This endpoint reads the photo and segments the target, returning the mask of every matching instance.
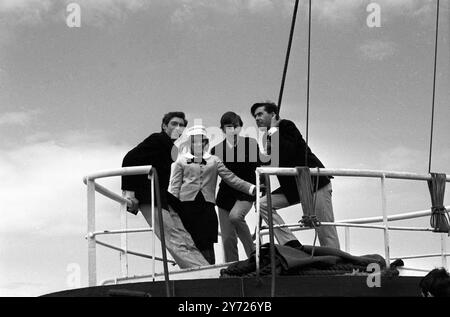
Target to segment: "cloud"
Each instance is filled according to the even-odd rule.
[[[4,18],[7,24],[9,23],[16,24],[29,24],[34,25],[43,21],[46,14],[50,11],[52,7],[54,2],[51,0],[0,0],[0,13]]]
[[[194,0],[180,0],[170,19],[173,24],[180,25],[189,23],[199,19],[203,20],[204,17],[212,12],[227,16],[231,16],[239,14],[243,12],[248,12],[252,14],[265,14],[274,10],[276,7],[273,0]]]
[[[175,10],[170,19],[173,24],[178,25],[182,25],[194,19],[194,14],[193,7],[187,4],[183,4],[183,5]]]
[[[271,11],[274,9],[274,2],[273,4],[272,0],[250,0],[248,3],[248,8],[250,12],[255,13],[262,13],[266,12]]]
[[[38,283],[26,283],[17,282],[8,284],[3,287],[0,286],[0,297],[21,297],[38,296],[46,293],[49,291],[45,285]]]
[[[81,14],[82,24],[85,24],[95,26],[105,26],[106,23],[111,20],[123,20],[130,14],[132,14],[148,8],[152,2],[148,0],[98,0],[94,1],[90,0],[78,0],[76,1],[66,0],[66,5],[69,3],[74,2],[80,5],[81,9]]]
[[[34,25],[38,24],[51,23],[56,21],[60,22],[66,16],[66,8],[69,3],[76,3],[80,5],[82,22],[84,24],[100,26],[110,19],[123,19],[130,13],[134,13],[147,8],[153,1],[145,0],[66,0],[62,1],[58,0],[0,0],[0,13],[4,19],[0,26]]]
[[[323,0],[321,1],[313,1],[313,6],[312,8],[313,14],[317,16],[320,22],[330,24],[352,24],[361,18],[366,18],[369,13],[366,10],[368,4],[372,2],[380,5],[381,11],[382,24],[387,21],[391,21],[398,16],[409,16],[415,18],[420,18],[433,12],[432,8],[434,1],[430,0],[381,0],[373,1],[351,0]]]
[[[0,11],[7,25],[35,25],[47,21],[52,22],[56,20],[60,21],[66,15],[66,5],[73,2],[81,5],[82,23],[95,26],[103,26],[111,19],[124,19],[130,14],[149,9],[157,1],[151,0],[68,0],[61,1],[55,0],[0,0]],[[192,21],[194,17],[201,16],[205,9],[223,14],[234,15],[244,11],[254,14],[262,14],[281,9],[285,16],[291,15],[294,1],[286,0],[279,2],[272,0],[176,0],[169,4],[174,8],[170,20],[174,23],[180,23]],[[354,22],[359,17],[367,15],[366,8],[368,2],[360,0],[324,0],[320,1],[313,1],[313,13],[318,16],[319,21],[333,24]],[[379,0],[375,2],[381,6],[383,19],[394,16],[407,14],[413,17],[421,17],[430,13],[434,2],[430,0],[399,0],[393,1]],[[300,10],[307,11],[307,6],[301,5]]]
[[[356,18],[358,9],[363,8],[363,3],[358,0],[336,1],[338,0],[325,0],[317,2],[317,1],[312,2],[312,13],[318,16],[319,21],[334,24],[336,23],[351,22]],[[363,13],[366,11],[358,10]],[[304,9],[307,11],[307,8]]]
[[[394,1],[388,0],[378,0],[374,2],[379,4],[383,10],[388,13],[399,14],[416,15],[422,12],[427,8],[431,8],[431,6],[436,2],[433,0],[398,0]]]
[[[8,74],[5,70],[0,67],[0,89],[4,87],[6,82],[8,79]],[[1,46],[3,41],[0,33],[0,46]]]
[[[370,60],[377,61],[381,61],[394,55],[397,51],[397,45],[393,42],[389,41],[377,40],[368,40],[358,48],[358,53],[364,58]]]
[[[35,117],[39,112],[36,110],[33,110],[29,111],[23,111],[9,112],[1,114],[0,115],[0,127],[3,126],[9,126],[14,125],[25,126],[32,122]]]
[[[82,278],[86,278],[87,270],[83,261],[86,257],[84,236],[86,232],[86,187],[82,181],[83,176],[99,170],[120,168],[123,155],[132,147],[126,144],[118,144],[106,131],[90,131],[86,133],[78,131],[69,131],[56,135],[43,131],[26,136],[26,141],[12,148],[0,148],[0,180],[0,196],[4,207],[0,224],[0,250],[9,256],[0,258],[0,296],[35,296],[67,288],[67,263],[79,263],[82,267]],[[96,225],[98,230],[120,228],[119,205],[97,193],[96,200]],[[99,280],[112,276],[117,276],[117,253],[100,247],[97,254],[108,266],[99,271]],[[97,182],[120,194],[120,178],[116,177],[109,179],[102,179]],[[142,216],[129,219],[129,227],[144,227],[145,221]],[[103,241],[119,245],[118,236],[104,237]],[[142,246],[134,247],[140,250],[147,246],[148,242],[143,241]]]
[[[234,0],[179,0],[176,8],[171,18],[171,21],[178,24],[191,22],[205,14],[205,9],[208,12],[218,12],[222,14],[235,15],[244,12],[248,12],[252,14],[265,14],[279,9],[284,17],[291,17],[295,1],[293,0],[276,1],[270,0],[244,0],[240,1]],[[368,13],[366,9],[370,1],[356,0],[323,0],[319,1],[312,1],[312,11],[313,15],[321,23],[336,25],[337,24],[353,24],[361,18],[365,21]],[[380,5],[382,21],[387,22],[400,15],[406,15],[416,18],[421,18],[431,13],[434,9],[432,0],[401,0],[395,1],[383,0],[379,0],[374,2]],[[299,14],[306,15],[308,11],[307,2],[300,4],[299,10]]]
[[[31,283],[15,282],[11,282],[4,285],[3,286],[4,288],[9,289],[15,289],[26,286],[29,286],[40,287],[44,285],[41,283]]]
[[[424,153],[420,151],[402,146],[398,146],[390,149],[387,149],[380,154],[379,160],[380,168],[385,170],[398,171],[412,171],[417,169],[424,165],[424,164],[420,162],[424,162]]]
[[[85,220],[85,185],[81,182],[84,175],[97,170],[120,167],[122,156],[128,151],[125,146],[116,145],[109,141],[104,134],[96,132],[87,135],[74,131],[70,131],[61,136],[48,138],[44,132],[34,142],[11,149],[5,150],[0,149],[0,178],[9,181],[0,183],[0,189],[4,206],[8,206],[6,212],[8,216],[3,218],[0,224],[0,232],[4,233],[31,232],[38,232],[43,234],[56,235],[83,232]],[[98,209],[108,210],[103,215],[107,216],[110,210],[119,210],[118,204],[112,204],[106,199],[99,199]],[[102,181],[115,191],[120,193],[119,178],[109,181]]]

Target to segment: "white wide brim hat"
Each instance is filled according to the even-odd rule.
[[[187,133],[187,137],[188,136],[200,135],[207,136],[206,129],[205,127],[200,125],[196,125],[188,129]]]

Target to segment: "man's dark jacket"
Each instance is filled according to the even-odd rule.
[[[279,121],[278,131],[271,136],[271,151],[272,157],[276,154],[272,151],[278,151],[279,159],[278,167],[288,167],[305,166],[305,154],[308,150],[307,166],[314,168],[315,167],[323,168],[324,166],[318,158],[314,154],[307,145],[301,134],[293,122],[289,120],[283,119]],[[299,203],[299,197],[295,177],[291,176],[277,176],[281,187],[273,192],[276,193],[283,192],[290,204]],[[319,176],[318,189],[323,187],[330,183],[329,177],[325,176]],[[316,176],[311,176],[314,192],[316,188]],[[278,139],[278,146],[276,143]]]
[[[152,134],[125,155],[123,160],[122,167],[150,165],[156,168],[158,175],[162,207],[167,209],[167,192],[171,170],[171,165],[173,161],[171,153],[173,148],[175,149],[173,142],[165,132],[161,132]],[[140,203],[151,204],[151,183],[146,174],[143,175],[127,176],[122,176],[122,190],[134,191],[136,196]]]
[[[250,183],[255,184],[256,182],[255,170],[257,167],[262,165],[260,158],[261,155],[257,141],[254,138],[238,136],[238,145],[231,148],[227,145],[227,141],[225,140],[218,144],[211,150],[211,154],[218,156],[229,170],[233,172],[238,177]],[[220,208],[230,211],[237,200],[251,201],[255,201],[255,197],[241,192],[230,187],[227,183],[222,180],[219,185],[219,189],[216,200],[216,205]]]

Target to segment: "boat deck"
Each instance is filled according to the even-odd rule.
[[[420,295],[419,283],[422,277],[406,276],[382,277],[380,287],[367,287],[367,276],[341,276],[276,276],[275,296],[284,297],[316,297],[320,296],[361,297],[415,297]],[[171,295],[178,297],[269,297],[271,289],[271,277],[265,277],[258,280],[254,278],[236,278],[223,278],[187,280],[170,280]],[[165,297],[166,293],[164,280],[153,282],[144,282],[83,288],[48,294],[47,296],[76,297],[105,297],[117,295],[140,296]]]

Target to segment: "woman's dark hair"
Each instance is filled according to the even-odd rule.
[[[253,117],[255,116],[255,112],[257,108],[262,107],[264,107],[264,110],[268,113],[276,113],[274,114],[278,115],[278,108],[276,104],[274,102],[266,101],[267,102],[262,102],[253,104],[251,108],[251,113]]]
[[[241,128],[243,125],[243,121],[242,123],[241,117],[234,112],[233,112],[230,111],[223,114],[220,120],[220,128],[223,129],[225,125],[232,124],[234,125],[238,124]]]
[[[440,268],[438,269],[434,269],[427,274],[420,282],[419,286],[424,296],[427,296],[428,293],[435,297],[450,297],[450,277],[448,273],[445,268]]]
[[[162,131],[163,129],[163,125],[168,125],[172,118],[174,118],[174,117],[183,119],[184,121],[185,126],[187,126],[188,122],[185,117],[185,116],[184,112],[170,112],[165,114],[162,120],[161,129]]]

